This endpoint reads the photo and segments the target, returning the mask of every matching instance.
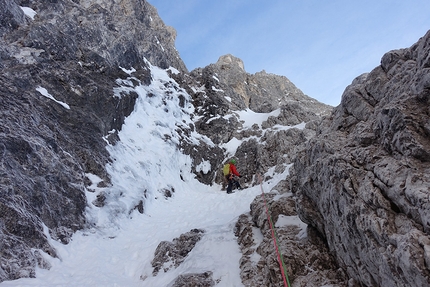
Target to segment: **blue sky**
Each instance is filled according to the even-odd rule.
[[[394,49],[410,47],[430,29],[430,0],[424,0],[292,0],[220,0],[216,1],[202,0],[148,0],[155,7],[166,24],[175,28],[177,32],[176,47],[189,70],[215,63],[221,55],[230,54],[243,59],[247,73],[254,73],[263,70],[267,72],[285,76],[306,94],[322,102],[335,106],[339,104],[343,92],[356,76],[370,71],[380,64],[380,60],[384,53]]]

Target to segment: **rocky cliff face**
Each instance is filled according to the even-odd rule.
[[[369,73],[356,78],[343,94],[341,103],[319,128],[317,136],[307,143],[306,148],[295,158],[292,188],[297,197],[297,206],[301,219],[318,230],[327,242],[328,246],[347,273],[365,286],[430,286],[430,238],[429,234],[430,150],[429,108],[430,90],[430,32],[408,49],[390,51],[382,57],[381,65]]]
[[[257,197],[251,205],[251,212],[240,216],[236,224],[235,232],[243,255],[240,261],[242,283],[246,286],[285,286],[283,280],[273,240],[272,233],[266,211],[266,206],[269,208],[273,225],[277,235],[277,243],[281,252],[288,280],[295,287],[310,287],[331,286],[335,287],[348,286],[354,286],[355,282],[348,277],[344,269],[340,268],[337,262],[328,249],[326,243],[315,228],[307,226],[297,218],[295,198],[289,193],[271,192]]]
[[[229,157],[234,156],[241,162],[241,170],[248,175],[246,181],[250,183],[256,183],[255,174],[264,173],[271,167],[276,166],[278,171],[285,169],[285,165],[291,163],[293,157],[299,146],[314,135],[316,126],[321,117],[330,113],[332,107],[321,103],[305,95],[292,83],[285,77],[263,72],[252,74],[246,72],[242,60],[231,55],[224,55],[214,64],[194,70],[182,81],[193,98],[196,109],[195,128],[199,133],[208,137],[218,147],[210,152],[202,152],[203,144],[188,150],[195,150],[194,157],[196,167],[201,160],[209,160],[212,166],[221,166]],[[263,113],[269,113],[268,117],[261,125],[257,124],[249,126],[240,118],[240,111],[247,109],[255,113],[255,122],[258,122],[259,115]],[[202,182],[209,184],[222,181],[221,171],[216,168],[205,174],[196,172]],[[233,154],[225,152],[225,145],[235,139],[243,142]],[[302,124],[303,128],[292,128]],[[224,153],[220,148],[224,148]]]
[[[267,73],[264,71],[253,74],[246,73],[244,64],[242,60],[231,55],[225,55],[220,57],[217,63],[208,66],[204,68],[199,68],[191,72],[191,76],[196,79],[205,90],[207,96],[218,95],[210,98],[221,98],[228,107],[232,110],[239,110],[248,108],[257,113],[269,113],[283,106],[289,106],[300,103],[301,109],[321,114],[325,114],[329,111],[331,111],[331,107],[323,104],[305,95],[286,77]],[[287,124],[295,125],[299,121],[296,116],[291,119]],[[203,99],[197,98],[197,103],[202,103],[203,109],[208,106]],[[222,115],[227,111],[220,109],[217,114]]]
[[[34,276],[34,269],[37,263],[41,267],[50,268],[36,249],[57,256],[46,240],[47,232],[55,239],[67,243],[74,231],[83,228],[86,224],[84,213],[87,203],[83,192],[90,181],[85,177],[87,173],[94,174],[105,180],[99,184],[106,186],[110,184],[105,168],[109,156],[105,148],[107,141],[113,142],[117,141],[116,131],[120,130],[124,119],[134,108],[135,93],[115,92],[117,80],[126,79],[128,69],[135,69],[135,82],[148,83],[150,79],[144,58],[161,67],[173,66],[180,71],[187,71],[174,46],[175,31],[165,26],[152,6],[145,1],[35,1],[20,1],[4,0],[0,6],[0,84],[1,104],[0,131],[1,171],[0,186],[0,240],[1,244],[0,263],[0,281],[22,277]],[[32,20],[32,13],[23,13],[29,7],[36,13]]]

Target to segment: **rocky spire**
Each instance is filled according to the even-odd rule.
[[[219,67],[219,68],[223,70],[230,69],[240,69],[240,71],[245,72],[244,64],[242,60],[230,54],[225,55],[220,57],[219,58],[215,65]]]

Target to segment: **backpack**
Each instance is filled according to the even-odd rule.
[[[228,163],[226,164],[225,164],[223,168],[223,172],[224,176],[229,175],[230,173],[230,164]]]

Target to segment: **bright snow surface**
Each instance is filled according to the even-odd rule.
[[[87,218],[93,227],[76,233],[68,245],[64,245],[51,239],[51,243],[58,251],[59,259],[44,256],[52,266],[50,270],[37,268],[36,278],[2,282],[1,286],[169,286],[179,274],[196,273],[212,271],[214,280],[221,280],[216,286],[243,286],[240,279],[239,260],[241,256],[233,230],[238,216],[249,211],[250,202],[261,192],[260,186],[250,187],[232,194],[226,194],[219,185],[207,186],[198,182],[191,172],[191,158],[181,153],[176,144],[180,137],[175,130],[178,126],[191,124],[190,114],[195,110],[190,103],[180,108],[179,96],[189,100],[189,95],[179,87],[164,70],[151,66],[153,80],[151,86],[130,87],[130,81],[122,80],[116,82],[124,84],[123,93],[134,89],[139,95],[134,111],[126,120],[119,135],[122,140],[114,146],[107,147],[114,162],[106,167],[112,178],[113,186],[104,190],[97,187],[98,177],[90,174],[86,175],[94,183],[86,192],[88,201]],[[194,228],[205,229],[204,235],[180,266],[153,276],[151,263],[156,248],[161,241],[169,241]],[[267,192],[288,174],[288,168],[284,174],[270,174],[274,179],[263,184],[263,189]],[[100,209],[90,204],[102,190],[107,194],[106,205]],[[192,137],[183,140],[198,142],[198,140],[211,141],[193,132]],[[175,188],[171,198],[165,198],[160,190]],[[140,200],[144,200],[144,213],[140,214],[134,207],[138,204]],[[202,170],[222,167],[209,167],[208,162]],[[121,90],[116,89],[116,96],[120,95]],[[240,173],[240,162],[237,167]]]
[[[34,18],[37,13],[32,9],[28,7],[21,7],[20,5],[20,7],[24,13],[26,15],[32,19],[33,21],[34,19]]]

